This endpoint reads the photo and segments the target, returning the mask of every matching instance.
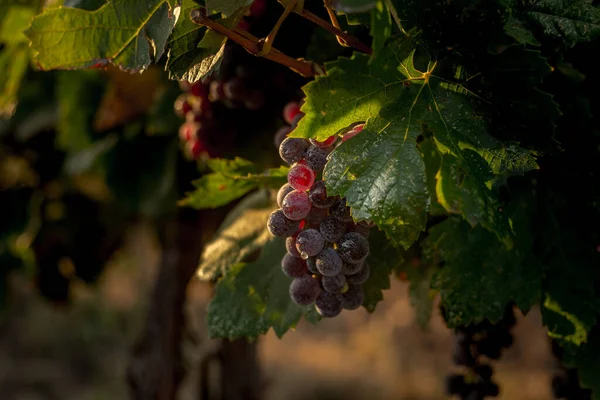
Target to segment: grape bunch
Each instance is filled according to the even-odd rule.
[[[551,343],[552,352],[557,362],[557,368],[552,377],[551,384],[552,391],[554,399],[575,400],[591,400],[591,390],[581,388],[579,381],[579,375],[576,368],[567,368],[562,364],[563,350],[556,341],[552,340]]]
[[[180,87],[184,93],[177,98],[174,105],[175,112],[181,118],[185,119],[179,130],[179,136],[184,145],[187,156],[193,159],[197,159],[202,153],[206,154],[210,157],[216,156],[216,149],[211,143],[212,136],[214,136],[215,126],[213,119],[213,108],[208,96],[208,84],[200,82],[192,84],[186,81],[180,81]]]
[[[492,379],[493,370],[491,366],[481,362],[481,355],[493,360],[499,359],[503,348],[507,348],[512,345],[513,337],[510,331],[516,322],[512,307],[508,307],[501,321],[496,324],[492,324],[486,320],[481,323],[455,329],[455,345],[453,351],[453,360],[454,364],[465,367],[465,373],[457,374],[451,374],[446,377],[446,391],[448,395],[455,395],[462,399],[475,400],[499,396],[499,387]]]
[[[280,208],[269,215],[268,228],[271,234],[278,237],[286,237],[287,254],[283,257],[281,265],[284,274],[293,278],[289,290],[291,300],[300,305],[309,305],[314,303],[317,311],[322,317],[336,317],[343,309],[352,310],[359,308],[365,299],[361,285],[368,279],[370,272],[366,259],[369,253],[369,244],[367,237],[372,223],[364,222],[354,223],[345,199],[328,195],[321,175],[327,161],[327,157],[334,148],[337,136],[333,136],[322,142],[288,137],[278,132],[281,140],[279,151],[281,158],[291,166],[288,175],[288,183],[281,187],[277,195],[277,202]],[[285,128],[289,133],[302,115],[298,103],[289,103],[284,109],[284,119],[293,126]]]

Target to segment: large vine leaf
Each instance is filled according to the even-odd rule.
[[[249,161],[237,157],[233,160],[219,159],[211,159],[208,163],[209,168],[213,171],[193,183],[196,189],[188,194],[184,199],[178,203],[182,206],[189,206],[197,209],[214,208],[225,205],[234,200],[241,197],[257,187],[262,186],[277,188],[283,185],[287,178],[288,167],[282,167],[264,170],[259,166]]]
[[[515,246],[510,251],[499,245],[494,235],[480,227],[473,228],[456,217],[452,217],[430,229],[429,235],[422,245],[426,262],[443,263],[441,268],[432,279],[432,288],[439,290],[442,303],[446,309],[448,326],[453,327],[479,322],[487,318],[493,323],[501,319],[507,304],[515,302],[518,307],[525,312],[533,305],[540,296],[541,284],[541,270],[531,255],[531,239],[528,235],[524,214],[516,217],[515,228],[519,233]]]
[[[505,25],[505,29],[508,34],[520,42],[536,46],[540,45],[540,35],[560,40],[571,46],[579,42],[589,41],[600,35],[600,8],[594,5],[592,0],[547,0],[537,1],[503,0],[510,13]]]
[[[186,80],[190,82],[195,82],[210,74],[213,70],[219,66],[222,59],[225,45],[227,40],[224,36],[193,23],[190,17],[191,10],[198,8],[198,4],[191,0],[183,0],[181,16],[174,28],[173,32],[168,41],[169,52],[166,66],[170,79]],[[240,17],[236,15],[231,18],[218,20],[224,25],[231,26]]]
[[[153,62],[157,61],[163,54],[167,40],[173,28],[180,10],[175,0],[114,0],[93,11],[76,8],[63,7],[48,9],[34,19],[30,28],[24,31],[31,41],[34,61],[41,70],[88,68],[102,66],[110,63],[130,72],[139,72],[144,70]]]
[[[350,59],[342,59],[326,65],[328,74],[305,86],[306,101],[302,109],[306,114],[291,135],[295,137],[314,137],[321,140],[338,133],[354,123],[368,121],[361,134],[339,146],[332,154],[324,172],[327,189],[333,194],[345,196],[356,220],[371,220],[384,230],[390,239],[408,248],[424,229],[430,202],[424,161],[415,141],[427,130],[432,133],[438,150],[445,158],[438,178],[447,183],[438,185],[437,197],[448,212],[461,213],[472,225],[480,224],[509,244],[510,228],[507,216],[496,212],[498,205],[494,192],[490,189],[496,178],[519,174],[537,167],[533,154],[513,144],[507,145],[490,136],[481,117],[476,114],[465,89],[434,75],[437,64],[431,61],[424,73],[414,66],[415,48],[408,39],[390,40],[371,64],[367,55],[356,54]]]
[[[209,13],[220,13],[224,16],[228,17],[231,16],[241,9],[248,6],[252,4],[253,0],[206,0],[206,8]]]

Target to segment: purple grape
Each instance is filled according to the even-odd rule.
[[[327,157],[333,149],[330,147],[325,148],[321,148],[313,146],[310,146],[306,152],[304,156],[306,163],[311,169],[317,173],[322,172],[327,162]]]
[[[296,238],[292,236],[286,238],[286,247],[287,253],[291,256],[295,258],[301,259],[301,255],[300,254],[296,248]]]
[[[341,274],[331,276],[322,276],[322,286],[327,292],[334,293],[339,293],[343,291],[347,286],[346,277]]]
[[[340,273],[342,269],[343,263],[337,252],[332,248],[326,247],[315,256],[317,270],[324,276],[332,276],[336,275]]]
[[[281,209],[277,209],[279,210],[274,211],[269,215],[267,225],[269,231],[273,236],[280,237],[287,237],[292,235],[299,230],[299,222],[290,220],[286,217]]]
[[[299,220],[303,219],[307,216],[311,209],[311,205],[307,193],[295,190],[293,190],[285,196],[282,202],[281,208],[285,216],[292,220]]]
[[[347,276],[356,274],[363,269],[363,267],[364,263],[352,264],[344,262],[343,265],[342,270],[342,274],[346,275]]]
[[[365,283],[368,279],[370,275],[370,269],[369,264],[365,263],[362,269],[357,273],[352,275],[348,275],[346,276],[348,284],[351,285],[349,284],[359,285]]]
[[[301,277],[294,278],[290,285],[289,292],[291,298],[296,304],[303,305],[308,305],[315,302],[321,291],[320,285],[318,280],[309,275],[305,275]]]
[[[282,207],[282,204],[283,200],[287,194],[294,190],[295,190],[289,183],[285,183],[279,190],[277,194],[277,203],[279,207]]]
[[[322,316],[331,318],[336,316],[340,314],[342,310],[341,296],[337,294],[330,293],[326,291],[322,291],[317,298],[315,303],[317,312]]]
[[[331,214],[337,219],[342,222],[352,222],[351,212],[350,214],[350,208],[345,205],[345,199],[339,199],[331,206],[330,210]]]
[[[327,209],[322,209],[314,207],[312,207],[309,213],[305,218],[306,223],[311,227],[314,227],[315,229],[319,228],[320,223],[327,217]]]
[[[284,161],[290,165],[295,163],[299,161],[303,158],[305,153],[309,146],[309,142],[307,140],[298,138],[285,138],[282,142],[279,148],[279,152],[280,156]]]
[[[287,137],[287,135],[294,129],[291,127],[286,125],[282,127],[275,133],[274,137],[274,141],[275,147],[279,149],[281,145],[281,144]]]
[[[243,80],[235,77],[228,81],[223,84],[223,93],[228,99],[233,100],[243,100],[247,93],[245,84]]]
[[[320,275],[320,273],[317,268],[316,265],[316,261],[315,257],[310,257],[306,259],[306,262],[309,273],[310,271],[312,274],[316,274]]]
[[[359,308],[363,304],[365,296],[361,285],[348,285],[348,290],[342,294],[342,307],[347,310],[353,310]]]
[[[348,222],[346,226],[346,232],[355,232],[360,234],[364,236],[364,237],[368,237],[370,230],[370,228],[362,225],[356,224],[352,222]]]
[[[308,257],[315,256],[324,248],[325,240],[320,232],[315,229],[306,229],[299,233],[296,239],[296,247],[301,256],[302,259],[306,260]]]
[[[329,216],[323,220],[320,224],[319,229],[320,232],[327,241],[333,243],[337,242],[341,237],[345,234],[346,228],[345,224],[339,221],[333,217]]]
[[[289,277],[301,277],[307,273],[307,268],[306,264],[303,260],[293,257],[286,253],[282,259],[281,267],[284,273]]]
[[[369,242],[364,236],[356,232],[350,232],[343,235],[341,239],[337,242],[338,246],[337,250],[342,260],[348,263],[354,263],[354,264],[363,262],[369,254]]]
[[[313,206],[319,208],[329,208],[337,201],[335,196],[328,197],[327,194],[324,181],[320,180],[315,182],[309,192],[309,198]]]

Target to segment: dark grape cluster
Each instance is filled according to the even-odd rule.
[[[196,159],[203,153],[211,157],[216,156],[216,148],[211,143],[215,135],[215,124],[213,118],[213,107],[209,99],[207,83],[199,82],[192,84],[186,81],[180,81],[180,86],[183,92],[176,100],[174,106],[175,111],[178,116],[185,119],[179,130],[179,136],[185,147],[185,151],[188,157]]]
[[[287,254],[283,257],[281,266],[284,273],[293,279],[289,291],[292,300],[301,305],[315,304],[317,312],[324,317],[336,317],[343,309],[352,310],[360,307],[364,299],[362,284],[368,279],[370,272],[366,259],[369,253],[369,243],[367,238],[371,224],[366,222],[354,223],[345,199],[328,195],[321,175],[327,161],[327,157],[334,148],[337,136],[333,136],[322,142],[286,137],[302,116],[299,103],[289,103],[284,109],[284,118],[290,125],[277,132],[275,142],[279,144],[279,152],[282,159],[291,166],[288,175],[288,182],[280,188],[277,197],[279,208],[268,217],[268,230],[276,237],[286,237]]]
[[[557,362],[557,368],[552,377],[551,384],[552,391],[554,399],[571,400],[591,400],[591,390],[581,388],[577,369],[565,367],[562,363],[563,354],[563,350],[556,341],[552,340],[551,343],[552,352]]]
[[[508,307],[503,318],[496,324],[492,324],[487,320],[477,324],[461,327],[455,329],[455,344],[452,357],[454,364],[465,368],[464,373],[451,374],[446,377],[446,391],[448,395],[455,395],[462,399],[475,400],[499,396],[499,387],[492,379],[493,370],[491,366],[482,362],[480,357],[484,356],[492,360],[496,360],[500,358],[503,349],[511,346],[513,342],[513,337],[510,331],[516,322],[512,307]]]

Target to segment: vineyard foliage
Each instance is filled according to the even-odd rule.
[[[600,400],[600,320],[600,191],[600,123],[600,82],[591,58],[600,51],[600,6],[593,0],[500,1],[460,0],[341,0],[334,4],[342,28],[370,46],[371,54],[341,46],[329,32],[296,22],[295,29],[306,29],[273,44],[292,60],[300,57],[316,76],[301,77],[283,66],[288,80],[302,83],[304,116],[289,136],[323,140],[364,122],[362,133],[338,146],[330,155],[323,176],[329,194],[347,198],[354,221],[372,221],[376,226],[369,238],[371,275],[365,286],[364,307],[372,313],[393,278],[409,279],[411,298],[422,324],[428,322],[434,297],[439,294],[449,328],[501,319],[507,305],[513,304],[525,314],[538,303],[548,332],[566,351],[569,364],[580,369],[581,382]],[[181,206],[202,209],[229,207],[229,213],[199,259],[198,278],[217,284],[208,312],[209,334],[214,337],[255,338],[271,329],[280,337],[303,317],[317,324],[319,317],[312,309],[295,305],[288,297],[289,278],[278,268],[286,246],[267,232],[266,218],[276,207],[274,191],[285,182],[288,167],[281,165],[271,137],[284,122],[272,112],[240,113],[238,123],[245,137],[213,159],[193,163],[181,159],[175,135],[180,122],[171,108],[178,91],[177,80],[200,81],[220,73],[228,46],[240,46],[234,36],[228,37],[190,18],[201,7],[210,21],[230,33],[253,2],[246,0],[124,0],[0,1],[0,171],[17,170],[16,179],[0,173],[2,276],[18,266],[34,272],[70,253],[74,260],[98,253],[94,269],[76,272],[91,282],[101,271],[106,250],[116,246],[120,229],[135,211],[159,219]],[[97,248],[84,248],[76,234],[54,244],[44,243],[45,234],[76,225],[86,237],[96,238]],[[45,295],[63,298],[69,284],[55,272]],[[51,187],[59,185],[65,206],[53,215]],[[86,215],[71,215],[68,201],[85,204]],[[304,7],[327,19],[321,1]],[[291,99],[274,99],[271,111]],[[279,68],[274,60],[260,60],[269,68]]]

